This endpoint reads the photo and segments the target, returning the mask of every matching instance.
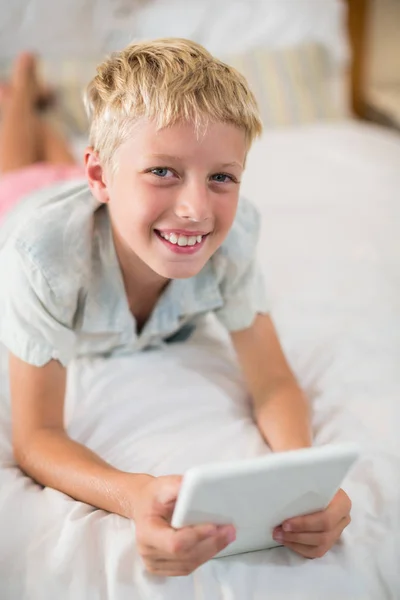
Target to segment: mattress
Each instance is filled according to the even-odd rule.
[[[348,121],[333,125],[313,125],[268,133],[251,150],[241,191],[258,205],[263,221],[259,253],[271,304],[271,313],[291,365],[312,403],[315,444],[355,440],[361,446],[363,455],[342,485],[353,501],[352,522],[337,545],[321,559],[307,560],[282,547],[209,561],[188,577],[160,578],[146,572],[136,549],[134,523],[79,502],[57,491],[37,485],[16,467],[11,450],[6,351],[0,347],[0,597],[5,600],[96,599],[121,600],[250,600],[290,598],[296,600],[394,600],[400,597],[400,441],[397,430],[400,419],[400,311],[399,240],[400,138],[381,129]],[[121,469],[150,472],[155,475],[182,473],[193,465],[262,455],[269,451],[252,418],[251,404],[225,331],[209,316],[189,341],[136,356],[109,360],[93,359],[73,363],[68,378],[66,417],[69,434]]]

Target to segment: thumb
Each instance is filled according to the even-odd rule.
[[[176,501],[181,486],[182,478],[181,476],[170,476],[165,478],[165,480],[159,479],[160,486],[156,494],[156,498],[159,503],[167,506]]]

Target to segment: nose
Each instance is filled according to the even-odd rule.
[[[212,217],[211,194],[205,183],[197,182],[192,182],[182,187],[178,196],[175,207],[175,213],[177,217],[193,221],[202,222]]]

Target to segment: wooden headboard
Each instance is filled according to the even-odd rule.
[[[352,61],[350,73],[351,89],[351,102],[353,113],[360,118],[368,121],[373,122],[399,130],[399,124],[393,120],[393,118],[374,107],[370,102],[368,97],[367,72],[366,64],[368,53],[369,32],[371,27],[372,13],[371,6],[372,0],[341,0],[347,2],[348,16],[348,27],[349,37],[352,54]]]
[[[348,23],[349,37],[352,54],[352,62],[350,75],[351,81],[351,101],[353,110],[357,116],[364,117],[366,98],[365,99],[366,80],[365,82],[366,73],[365,62],[368,31],[370,2],[369,0],[345,0],[348,7]]]

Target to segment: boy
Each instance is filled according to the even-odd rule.
[[[90,144],[85,153],[86,182],[70,183],[37,194],[13,213],[3,227],[8,236],[0,251],[1,305],[0,340],[9,348],[14,456],[23,470],[41,484],[53,487],[79,500],[135,520],[138,546],[148,570],[163,576],[189,574],[236,538],[233,526],[216,527],[211,524],[174,531],[168,524],[181,481],[179,476],[158,477],[117,471],[88,449],[69,438],[62,423],[67,365],[75,356],[129,354],[165,343],[171,336],[186,335],[199,316],[213,310],[229,331],[254,402],[254,413],[260,431],[274,452],[309,446],[312,442],[308,405],[284,357],[270,317],[261,279],[254,259],[258,233],[258,218],[255,209],[239,196],[240,181],[250,145],[262,129],[256,105],[243,77],[192,41],[168,39],[130,45],[101,64],[87,91],[87,103],[90,120]],[[277,540],[306,557],[322,556],[336,541],[349,521],[350,501],[341,489],[325,512],[290,520],[274,532]]]

